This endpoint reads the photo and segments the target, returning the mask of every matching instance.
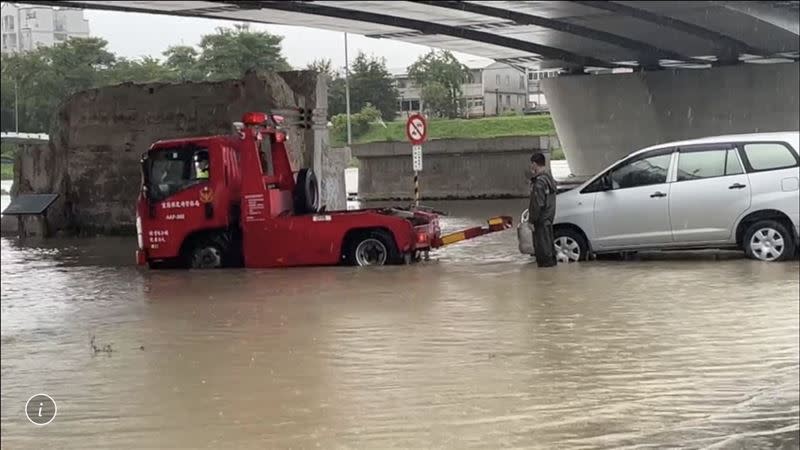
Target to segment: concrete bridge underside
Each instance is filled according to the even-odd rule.
[[[727,133],[798,129],[798,59],[800,55],[800,1],[409,1],[37,1],[26,3],[221,19],[300,26],[354,33],[442,48],[485,57],[526,69],[560,68],[565,76],[545,80],[544,88],[564,150],[576,175],[588,175],[634,149],[668,140]],[[623,74],[596,74],[627,67],[635,72]]]

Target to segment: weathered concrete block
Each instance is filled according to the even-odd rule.
[[[294,92],[279,75],[249,73],[244,79],[214,82],[171,84],[135,84],[129,83],[81,92],[68,99],[59,112],[58,128],[53,135],[55,153],[67,155],[66,174],[68,181],[65,193],[71,207],[72,217],[70,225],[80,230],[108,233],[135,229],[135,204],[140,182],[139,156],[156,140],[203,135],[227,134],[231,131],[232,122],[239,120],[245,111],[293,107],[297,104]],[[292,151],[290,156],[295,165],[302,162],[302,136],[296,133],[289,135],[289,142],[301,149]]]
[[[18,216],[12,216],[4,215],[0,221],[0,235],[5,236],[14,236],[18,235],[19,228],[18,225]]]
[[[67,190],[66,171],[67,165],[65,152],[57,152],[52,143],[46,144],[21,144],[15,157],[13,183],[10,194],[12,198],[20,194],[47,193],[63,193]],[[63,194],[48,208],[45,216],[40,219],[29,217],[4,216],[2,220],[2,233],[6,235],[35,236],[45,237],[53,230],[61,229],[67,226],[69,221],[68,204]]]
[[[299,71],[282,73],[248,73],[243,79],[211,82],[171,84],[167,83],[135,84],[129,83],[84,91],[69,98],[61,107],[49,145],[26,148],[18,155],[13,196],[17,193],[60,193],[61,197],[48,214],[48,224],[51,230],[69,229],[83,233],[105,233],[132,232],[135,228],[135,205],[141,178],[139,161],[142,153],[156,140],[231,133],[232,122],[240,120],[243,112],[293,108],[299,106],[312,108],[324,118],[327,106],[326,80],[312,72]],[[323,187],[336,185],[324,182],[325,176],[336,178],[329,169],[322,170],[322,157],[327,147],[327,127],[316,124],[311,131],[294,127],[288,128],[288,142],[293,168],[314,167]],[[341,205],[345,204],[346,197],[342,188]],[[336,202],[330,193],[329,208]],[[320,91],[324,92],[322,101],[316,101]]]

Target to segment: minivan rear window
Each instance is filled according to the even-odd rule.
[[[779,143],[750,143],[743,145],[744,152],[751,168],[755,171],[774,170],[793,167],[797,165],[797,161],[796,157],[788,147]]]

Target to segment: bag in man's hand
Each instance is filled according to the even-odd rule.
[[[520,253],[524,254],[533,255],[535,254],[533,238],[533,225],[526,221],[524,221],[519,224],[517,228],[519,248]]]

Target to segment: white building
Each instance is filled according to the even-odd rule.
[[[532,70],[528,72],[528,107],[534,110],[547,110],[547,101],[541,86],[541,81],[547,78],[556,77],[559,73],[559,69],[544,69],[536,71]]]
[[[524,71],[502,63],[493,63],[482,70],[484,102],[484,116],[496,116],[511,112],[522,113],[526,106],[527,89]]]
[[[464,64],[470,69],[470,78],[461,86],[462,96],[465,102],[464,117],[480,117],[501,115],[512,111],[521,113],[526,106],[526,97],[527,87],[525,81],[525,74],[518,69],[503,63],[469,63]],[[398,102],[398,116],[407,117],[410,113],[424,111],[425,107],[421,97],[421,89],[409,77],[406,69],[389,70],[394,78],[399,95]]]
[[[32,6],[6,2],[2,2],[1,14],[2,20],[2,54],[29,51],[42,46],[51,46],[63,42],[72,37],[89,37],[89,27],[88,20],[84,18],[83,10],[72,8],[55,8],[43,6]]]

